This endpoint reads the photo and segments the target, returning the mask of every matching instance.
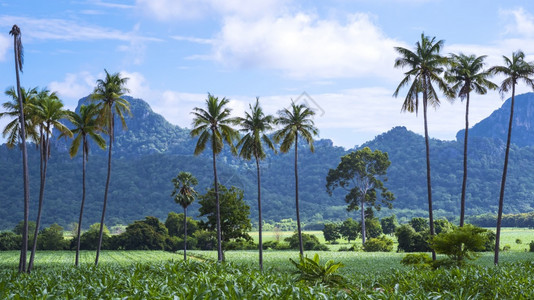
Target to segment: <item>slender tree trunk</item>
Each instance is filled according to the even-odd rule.
[[[187,238],[188,237],[187,230],[187,207],[184,207],[184,262],[187,258]]]
[[[216,210],[216,220],[217,238],[217,242],[218,262],[222,262],[224,259],[222,251],[222,240],[221,225],[220,206],[218,188],[218,181],[216,163],[216,159],[215,148],[213,144],[212,143],[213,159],[214,181],[215,188]],[[215,138],[213,130],[212,131],[212,137]]]
[[[26,272],[26,265],[28,242],[28,231],[29,209],[29,177],[27,153],[26,140],[26,132],[24,116],[24,107],[21,94],[18,59],[19,55],[17,44],[17,39],[20,33],[18,34],[14,34],[14,49],[15,59],[16,79],[19,109],[20,136],[21,140],[21,146],[23,165],[23,175],[24,197],[24,221],[22,237],[21,250],[19,262],[19,272]]]
[[[43,137],[43,132],[42,127],[40,132],[42,139],[41,146],[41,150],[40,157],[41,155],[40,172],[40,190],[39,197],[38,210],[36,222],[36,227],[34,232],[32,249],[31,253],[27,272],[30,273],[33,267],[36,250],[38,234],[40,226],[42,211],[43,202],[46,177],[47,170],[48,156],[48,149],[49,145],[47,137]]]
[[[499,256],[500,238],[502,218],[503,210],[504,196],[506,180],[510,146],[511,140],[512,129],[514,108],[515,96],[515,82],[512,86],[512,91],[511,106],[509,124],[505,156],[501,186],[500,192],[498,213],[497,220],[496,230],[495,249],[494,263],[496,266],[499,262]]]
[[[460,223],[460,227],[464,227],[465,211],[465,198],[466,194],[467,172],[468,139],[469,121],[468,117],[469,113],[469,93],[467,94],[466,103],[465,127],[464,144],[464,149],[463,172],[462,190],[461,199],[461,204]]]
[[[304,255],[303,246],[302,235],[300,218],[299,201],[299,196],[298,189],[299,191],[298,178],[298,163],[297,165],[298,159],[298,132],[296,133],[295,142],[295,185],[296,203],[297,225],[299,241],[299,246],[300,256]]]
[[[432,238],[435,234],[434,231],[433,214],[432,201],[431,178],[430,155],[429,140],[427,118],[427,94],[426,87],[427,83],[425,78],[424,83],[423,92],[423,96],[424,124],[425,136],[426,158],[427,180],[428,204],[429,216],[430,234]],[[432,250],[432,258],[435,262],[436,258],[436,254],[434,250]]]
[[[106,184],[105,189],[104,200],[102,214],[101,218],[99,234],[99,238],[97,248],[95,263],[96,267],[98,264],[99,256],[101,248],[103,236],[104,223],[107,204],[108,195],[110,179],[111,169],[112,150],[114,130],[114,116],[111,112],[110,129],[109,147],[108,160],[108,168]]]
[[[365,215],[365,204],[364,206],[365,193],[361,202],[361,217],[362,241],[362,245],[364,245],[366,241],[366,234]]]
[[[82,155],[82,201],[81,203],[79,219],[77,233],[77,246],[76,251],[75,266],[79,266],[79,255],[81,243],[81,235],[82,221],[85,201],[86,191],[86,163],[87,157],[86,146],[86,138],[84,134],[82,137],[82,148],[83,146]]]
[[[261,183],[260,170],[258,157],[256,155],[257,176],[258,201],[258,209],[259,241],[259,261],[260,271],[263,271],[263,253],[262,232],[262,216],[261,195]]]

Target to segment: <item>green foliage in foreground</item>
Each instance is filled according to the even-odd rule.
[[[503,254],[501,265],[494,267],[492,253],[485,253],[474,264],[461,268],[423,270],[407,268],[399,263],[403,253],[380,253],[318,252],[322,258],[343,263],[345,267],[337,270],[347,279],[346,286],[343,290],[327,287],[321,284],[310,286],[300,283],[295,283],[294,268],[288,261],[289,257],[298,258],[298,251],[265,251],[265,270],[262,274],[256,269],[257,251],[232,251],[225,253],[230,264],[213,263],[218,255],[215,251],[191,251],[192,257],[186,264],[181,259],[181,255],[160,251],[103,251],[98,269],[90,263],[94,257],[94,251],[81,251],[81,267],[74,268],[74,251],[39,252],[36,257],[36,265],[33,274],[17,274],[18,251],[0,252],[0,299],[73,298],[88,298],[171,299],[175,296],[180,299],[194,298],[219,299],[359,299],[367,297],[374,299],[430,299],[440,297],[446,299],[534,299],[534,265],[532,253],[513,251]]]
[[[332,287],[341,286],[345,285],[345,280],[342,275],[336,274],[339,268],[344,267],[343,263],[336,263],[332,260],[328,260],[324,265],[320,265],[319,256],[317,252],[312,259],[301,255],[298,263],[290,258],[291,263],[298,269],[294,273],[298,275],[297,280],[310,284],[315,285],[319,283]]]

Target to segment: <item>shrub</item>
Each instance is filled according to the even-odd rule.
[[[399,227],[398,227],[395,233],[398,241],[398,252],[427,252],[431,250],[427,241],[429,236],[428,230],[421,232],[416,232],[410,224],[405,224]]]
[[[432,260],[430,256],[426,253],[418,253],[414,254],[406,254],[402,260],[401,259],[401,264],[408,266],[412,266],[422,268],[427,268],[431,266],[432,262]]]
[[[515,240],[516,244],[522,244],[522,240],[518,238],[518,239]]]
[[[13,250],[19,250],[21,247],[21,242],[22,238],[21,236],[14,233],[14,232],[7,231],[5,232],[1,232],[0,235],[0,251]]]
[[[478,256],[475,251],[484,249],[487,238],[487,230],[470,224],[468,224],[463,227],[456,227],[453,231],[445,233],[441,233],[433,237],[430,243],[431,247],[438,253],[447,255],[450,259],[460,263],[466,258],[471,260],[477,258]]]
[[[505,244],[503,248],[502,247],[502,251],[508,251],[512,248],[511,247],[509,244]]]
[[[529,250],[530,252],[534,252],[534,241],[531,241],[529,244]]]
[[[362,249],[366,252],[391,252],[393,249],[393,240],[392,240],[384,235],[380,236],[382,237],[376,238],[371,238],[367,240]]]
[[[258,249],[258,245],[253,243],[253,241],[248,241],[241,239],[237,240],[235,240],[229,241],[224,243],[224,249],[227,250],[254,250]]]
[[[304,251],[305,250],[327,251],[328,247],[325,245],[321,245],[319,240],[315,235],[305,234],[307,233],[302,233],[302,239]],[[294,233],[293,235],[287,238],[285,238],[285,241],[289,243],[290,250],[291,249],[299,249],[299,242],[298,233]]]

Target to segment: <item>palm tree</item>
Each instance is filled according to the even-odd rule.
[[[171,179],[174,185],[174,189],[171,195],[174,199],[176,203],[180,204],[184,210],[184,261],[187,260],[187,253],[186,255],[187,247],[187,207],[194,202],[197,192],[193,189],[198,183],[198,181],[191,173],[187,172],[180,172],[175,179]]]
[[[129,102],[121,97],[129,91],[126,86],[128,78],[121,77],[120,73],[109,74],[105,69],[105,79],[98,79],[97,84],[90,99],[98,102],[98,106],[100,111],[99,115],[99,119],[102,123],[105,131],[109,136],[108,167],[102,214],[100,224],[99,237],[95,261],[95,265],[98,265],[99,256],[102,242],[105,215],[106,211],[111,171],[112,148],[114,139],[115,114],[120,118],[123,128],[127,128],[124,116],[125,113],[130,114]]]
[[[437,109],[440,103],[437,93],[432,84],[435,83],[447,96],[452,97],[452,92],[443,79],[439,76],[444,70],[444,66],[447,62],[447,59],[439,54],[444,42],[443,40],[436,41],[435,37],[428,37],[421,33],[421,40],[416,43],[415,52],[402,47],[395,47],[395,49],[401,56],[396,59],[394,67],[399,68],[408,67],[409,69],[405,74],[405,76],[392,96],[397,97],[401,88],[410,85],[409,89],[401,110],[418,113],[419,99],[419,93],[423,95],[423,109],[426,151],[427,183],[430,233],[432,237],[434,233],[431,180],[430,155],[427,116],[427,107],[430,105]],[[432,252],[433,261],[436,259],[436,253]]]
[[[314,127],[314,122],[312,118],[316,113],[305,105],[292,102],[291,105],[291,109],[284,108],[284,109],[278,112],[279,117],[275,120],[275,124],[283,126],[282,128],[274,133],[273,139],[277,143],[281,142],[280,151],[284,153],[288,152],[294,144],[295,158],[294,157],[295,175],[295,192],[297,223],[299,242],[299,246],[300,254],[303,255],[303,248],[301,226],[300,220],[299,201],[298,188],[299,190],[298,179],[298,146],[299,134],[302,136],[309,146],[311,151],[314,152],[313,137],[314,136],[318,135],[318,129]]]
[[[72,137],[72,132],[64,125],[59,120],[70,118],[68,112],[63,109],[63,104],[58,97],[56,93],[43,89],[36,95],[34,104],[31,110],[30,115],[33,125],[39,127],[40,166],[40,187],[38,209],[31,255],[27,271],[30,273],[33,267],[34,260],[37,244],[37,238],[40,225],[45,186],[48,161],[50,154],[50,137],[53,128],[57,130],[62,134],[66,136]]]
[[[206,110],[201,108],[195,107],[192,113],[194,116],[192,124],[193,128],[191,132],[192,137],[199,136],[194,152],[195,156],[201,154],[209,141],[212,149],[213,162],[214,182],[215,196],[216,202],[217,242],[218,260],[223,262],[220,215],[220,206],[218,188],[218,183],[216,163],[216,155],[222,151],[225,142],[229,145],[232,153],[236,155],[236,149],[232,142],[238,138],[239,134],[232,126],[236,124],[236,120],[230,117],[231,109],[226,107],[229,101],[228,99],[224,98],[220,100],[209,93],[206,102]]]
[[[97,105],[93,103],[86,105],[82,105],[79,110],[79,113],[71,112],[71,122],[73,125],[72,133],[76,135],[73,140],[69,152],[71,158],[77,155],[80,145],[82,145],[82,198],[77,233],[77,243],[75,265],[79,266],[79,259],[80,243],[82,223],[82,219],[85,201],[86,191],[86,162],[88,161],[89,147],[89,142],[88,138],[91,138],[101,149],[105,149],[106,143],[102,136],[99,133],[100,125],[97,119],[99,112]]]
[[[7,137],[6,145],[10,148],[12,148],[20,142],[21,138],[21,125],[19,117],[20,111],[20,106],[18,102],[18,95],[16,89],[12,87],[5,91],[5,95],[11,99],[2,104],[5,112],[0,113],[0,118],[9,117],[12,119],[4,128],[2,132],[3,138]],[[33,121],[30,117],[30,113],[33,108],[35,101],[34,99],[37,94],[37,89],[35,88],[26,89],[21,86],[20,92],[23,103],[24,111],[24,119],[25,123],[24,126],[27,138],[29,138],[37,144],[39,140],[38,133],[35,126],[33,125]]]
[[[525,61],[525,55],[520,49],[512,54],[512,58],[511,59],[503,55],[505,66],[493,66],[488,70],[493,74],[501,74],[505,76],[499,88],[502,96],[511,89],[512,93],[509,123],[507,140],[501,185],[499,201],[499,206],[497,219],[494,263],[498,265],[499,257],[500,235],[503,207],[504,195],[508,163],[512,129],[515,95],[515,87],[518,82],[522,81],[530,87],[534,88],[534,81],[529,77],[534,75],[534,63]]]
[[[465,203],[467,176],[467,154],[468,144],[469,116],[469,108],[470,96],[471,90],[482,95],[486,94],[488,89],[496,89],[497,85],[487,79],[492,75],[483,69],[485,56],[466,55],[461,53],[458,55],[452,53],[449,60],[450,64],[448,70],[445,74],[445,79],[454,86],[450,87],[461,100],[466,100],[465,126],[464,143],[463,175],[461,199],[460,227],[463,227],[465,214]]]
[[[29,176],[27,156],[25,129],[24,109],[19,109],[20,137],[20,142],[22,154],[23,166],[24,203],[24,228],[22,236],[21,251],[19,263],[19,272],[26,272],[26,263],[28,240],[28,230],[29,208]],[[16,76],[17,91],[19,107],[24,107],[21,95],[21,91],[19,71],[23,72],[23,47],[21,39],[21,32],[19,27],[15,23],[9,33],[14,37],[14,52]]]
[[[270,115],[265,115],[259,104],[259,98],[257,98],[254,106],[250,105],[249,104],[250,112],[245,112],[245,118],[238,118],[241,128],[240,130],[245,134],[241,139],[237,145],[237,148],[240,148],[239,156],[251,161],[253,156],[256,162],[257,172],[258,204],[259,245],[259,260],[260,270],[263,270],[262,217],[261,194],[261,185],[259,159],[265,159],[266,155],[263,147],[263,143],[269,148],[276,151],[273,143],[265,133],[265,132],[273,129],[272,125],[274,121],[274,117]]]

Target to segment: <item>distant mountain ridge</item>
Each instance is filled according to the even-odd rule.
[[[181,171],[191,171],[199,180],[198,191],[203,194],[213,181],[212,161],[209,148],[199,156],[193,156],[195,139],[191,138],[188,130],[171,124],[160,115],[153,112],[148,104],[140,98],[125,97],[131,104],[132,116],[125,119],[129,129],[124,131],[117,125],[109,200],[107,225],[124,224],[152,215],[164,219],[169,211],[182,211],[169,195],[172,189],[171,179]],[[396,196],[393,211],[383,210],[378,215],[396,214],[401,220],[415,216],[426,216],[425,154],[423,137],[402,127],[396,127],[361,145],[387,152],[392,163],[389,170],[386,185]],[[507,99],[502,108],[470,129],[469,168],[467,199],[467,215],[496,212],[504,151],[502,129],[507,126]],[[347,212],[343,190],[336,191],[331,198],[325,188],[327,171],[337,166],[341,157],[351,151],[333,145],[332,141],[325,139],[315,141],[315,154],[304,143],[299,146],[299,166],[301,217],[305,223],[336,221],[357,216],[357,212]],[[505,201],[505,213],[528,212],[534,210],[534,176],[530,170],[534,169],[534,147],[527,147],[532,132],[534,94],[518,95],[515,119],[519,125],[513,131],[514,139],[519,145],[512,145]],[[43,218],[44,225],[56,222],[64,226],[76,221],[81,197],[81,155],[71,159],[67,152],[70,142],[63,139],[54,142],[47,181]],[[459,213],[459,201],[461,189],[463,146],[462,141],[444,141],[430,139],[434,204],[436,216],[454,219]],[[294,217],[294,190],[293,153],[277,154],[269,152],[266,159],[261,162],[264,220],[277,220]],[[15,149],[8,149],[2,144],[0,151],[0,229],[12,228],[22,218],[21,197],[20,153]],[[255,164],[230,155],[227,146],[217,159],[221,184],[239,187],[245,191],[245,200],[251,208],[251,218],[257,217]],[[98,221],[101,212],[107,160],[106,151],[92,146],[88,164],[88,190],[84,224],[89,225]],[[34,219],[38,187],[38,152],[30,146],[32,217]],[[196,218],[197,202],[191,206],[191,215]],[[87,102],[85,97],[79,101],[79,105]],[[463,137],[461,130],[457,136]]]
[[[531,92],[515,96],[514,116],[512,130],[512,138],[511,142],[519,147],[530,146],[534,146],[534,93]],[[507,138],[508,127],[511,105],[511,98],[508,98],[500,108],[496,110],[488,117],[473,126],[469,131],[469,136],[490,138],[499,140],[505,143]],[[463,142],[465,129],[457,132],[456,139]]]

